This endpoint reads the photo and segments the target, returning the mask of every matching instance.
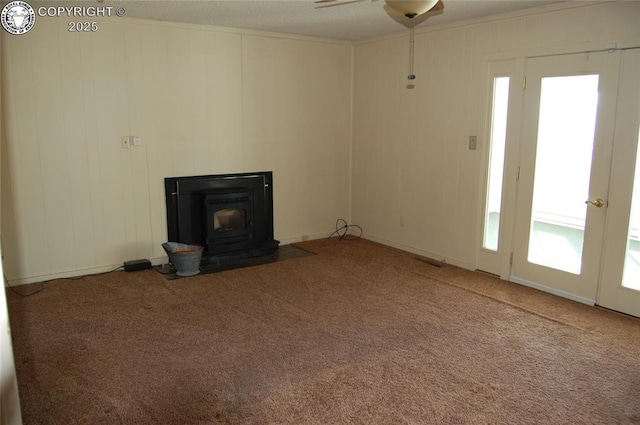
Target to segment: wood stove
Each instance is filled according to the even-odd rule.
[[[277,251],[279,243],[273,236],[273,198],[272,171],[251,173],[199,176],[165,178],[165,190],[167,210],[167,225],[169,241],[200,245],[204,247],[201,265],[213,265],[240,259],[270,255]]]

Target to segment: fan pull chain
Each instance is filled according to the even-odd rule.
[[[410,28],[410,41],[409,64],[409,71],[407,89],[412,89],[416,86],[413,82],[416,77],[414,73],[414,56],[415,56],[414,52],[415,38],[415,26],[412,21]]]

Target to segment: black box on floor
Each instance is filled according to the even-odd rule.
[[[124,270],[128,272],[138,271],[143,270],[150,269],[152,266],[150,261],[146,259],[140,259],[138,260],[133,260],[124,262]]]

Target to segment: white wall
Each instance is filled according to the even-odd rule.
[[[164,177],[273,170],[274,178],[275,237],[286,244],[304,236],[319,237],[332,232],[336,218],[349,215],[349,171],[352,46],[345,43],[168,23],[103,18],[96,33],[70,33],[64,19],[41,18],[27,35],[3,38],[2,57],[6,70],[2,80],[6,128],[7,178],[2,181],[2,226],[6,274],[13,284],[108,270],[126,260],[141,258],[159,259],[165,256],[160,244],[166,241]],[[121,148],[121,135],[140,135],[143,145],[126,150]]]
[[[403,36],[360,43],[355,48],[354,92],[353,189],[352,222],[362,226],[369,238],[474,269],[479,231],[477,216],[484,171],[485,123],[488,60],[495,58],[521,58],[531,55],[562,53],[587,49],[604,49],[605,43],[638,40],[640,36],[640,2],[619,2],[604,4],[576,2],[567,5],[548,7],[524,16],[504,15],[461,24],[437,27],[417,31],[415,46],[416,89],[406,90],[409,45],[408,30]],[[467,150],[469,135],[478,135],[478,151]]]

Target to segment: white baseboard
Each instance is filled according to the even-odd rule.
[[[87,275],[98,274],[113,271],[120,267],[123,267],[123,263],[110,265],[83,269],[70,271],[47,274],[14,279],[7,279],[7,283],[12,287],[34,283],[43,282],[58,279],[71,278],[75,278]],[[155,258],[150,260],[153,266],[162,265],[168,263],[168,256]]]
[[[115,264],[103,266],[70,271],[39,275],[13,279],[8,279],[7,282],[12,287],[34,283],[42,282],[56,279],[73,278],[79,277],[87,275],[98,274],[112,271],[123,266],[123,262],[119,264]],[[322,234],[306,235],[302,235],[297,237],[280,239],[280,245],[287,245],[308,240],[313,240],[325,238],[329,235],[323,232]],[[163,265],[169,262],[167,256],[154,258],[150,260],[153,266]]]
[[[378,243],[396,248],[419,255],[426,257],[448,264],[469,270],[475,270],[475,265],[468,263],[449,257],[444,256],[431,252],[427,251],[411,246],[388,240],[387,239],[367,234],[368,235],[363,235],[363,238]]]
[[[299,242],[321,239],[329,237],[328,236],[328,234],[324,233],[320,234],[310,235],[304,235],[296,237],[288,238],[280,238],[276,237],[276,239],[280,241],[280,245],[287,245]]]
[[[10,286],[16,286],[52,280],[56,279],[71,278],[94,274],[109,272],[124,265],[122,263],[78,270],[12,279],[7,281]],[[444,256],[407,245],[388,240],[384,238],[370,235],[367,235],[362,238],[378,243],[396,248],[419,255],[469,270],[475,270],[475,266],[449,257]],[[308,240],[314,240],[327,238],[329,234],[323,233],[321,234],[305,235],[289,238],[279,238],[281,246],[287,245]],[[153,266],[156,266],[168,263],[168,258],[166,256],[155,258],[150,260]]]
[[[595,300],[584,297],[554,288],[513,276],[509,277],[509,281],[529,287],[553,294],[558,296],[572,300],[580,303],[590,305],[592,306],[596,304]]]
[[[89,275],[109,272],[123,266],[123,262],[119,264],[115,264],[103,266],[70,271],[39,275],[13,279],[8,279],[7,282],[12,287],[34,283],[42,282],[56,279],[73,278]],[[282,246],[304,241],[305,240],[313,240],[326,238],[329,234],[324,233],[312,235],[304,235],[292,238],[285,238],[279,240]],[[163,265],[168,263],[168,256],[154,258],[150,260],[153,266]]]

